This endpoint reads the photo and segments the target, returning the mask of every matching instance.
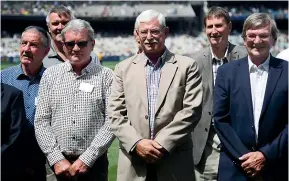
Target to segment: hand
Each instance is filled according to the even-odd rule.
[[[58,176],[63,176],[70,177],[69,169],[71,165],[69,161],[65,159],[63,160],[62,160],[56,163],[54,166],[55,175]]]
[[[77,176],[79,174],[83,174],[87,172],[89,167],[79,159],[77,159],[71,166],[69,169],[69,172],[72,177],[75,176]]]
[[[258,151],[254,152],[250,152],[246,154],[239,158],[240,161],[244,161],[243,162],[241,165],[242,169],[249,175],[247,176],[253,177],[257,175],[262,170],[265,165],[265,161],[266,161],[264,156],[262,152]]]
[[[143,139],[139,141],[136,146],[136,153],[141,157],[147,162],[150,163],[154,163],[158,160],[163,157],[163,153],[160,151],[163,147],[156,142],[157,141],[147,139]]]

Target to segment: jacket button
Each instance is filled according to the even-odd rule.
[[[212,115],[212,112],[209,112],[209,115]]]
[[[205,131],[208,132],[208,130],[209,129],[205,128]]]
[[[148,119],[148,115],[145,115],[145,119]]]

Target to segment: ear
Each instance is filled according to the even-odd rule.
[[[165,30],[165,36],[167,39],[167,37],[169,33],[169,27],[166,27]]]
[[[231,21],[228,25],[229,30],[230,34],[232,30],[232,23]]]
[[[95,40],[94,40],[90,43],[92,43],[92,50],[90,51],[93,51],[95,44]]]

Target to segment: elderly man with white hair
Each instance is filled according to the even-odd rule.
[[[114,79],[112,85],[108,109],[111,126],[112,131],[119,140],[120,145],[117,180],[120,181],[194,181],[192,171],[194,167],[192,152],[191,132],[195,127],[201,116],[202,88],[202,80],[196,63],[193,59],[172,53],[165,47],[165,39],[168,37],[169,29],[166,24],[164,15],[153,10],[146,10],[139,15],[136,21],[137,33],[143,52],[135,55],[123,61],[116,65]]]

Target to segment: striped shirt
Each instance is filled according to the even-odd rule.
[[[114,137],[110,130],[107,113],[107,106],[113,74],[113,70],[97,65],[93,60],[81,71],[81,75],[75,74],[69,61],[50,67],[45,71],[41,80],[39,91],[38,102],[35,119],[35,131],[37,140],[42,150],[45,154],[51,166],[65,158],[62,153],[69,154],[80,155],[79,159],[91,168],[98,157],[105,153],[113,141]]]
[[[153,132],[154,134],[154,127],[156,108],[157,100],[159,87],[161,75],[161,70],[165,62],[165,58],[167,53],[167,50],[165,50],[165,51],[161,57],[160,57],[155,65],[147,58],[146,57],[147,61],[145,61],[146,71],[146,82],[147,86],[148,106],[149,123],[150,127],[150,136],[152,140],[154,137]]]
[[[226,63],[228,63],[228,62],[227,58],[226,58],[228,54],[229,45],[228,43],[224,57],[220,59],[217,58],[212,51],[212,50],[211,48],[212,58],[213,70],[214,82],[214,86],[215,84],[215,80],[217,75],[217,71],[220,66]]]

